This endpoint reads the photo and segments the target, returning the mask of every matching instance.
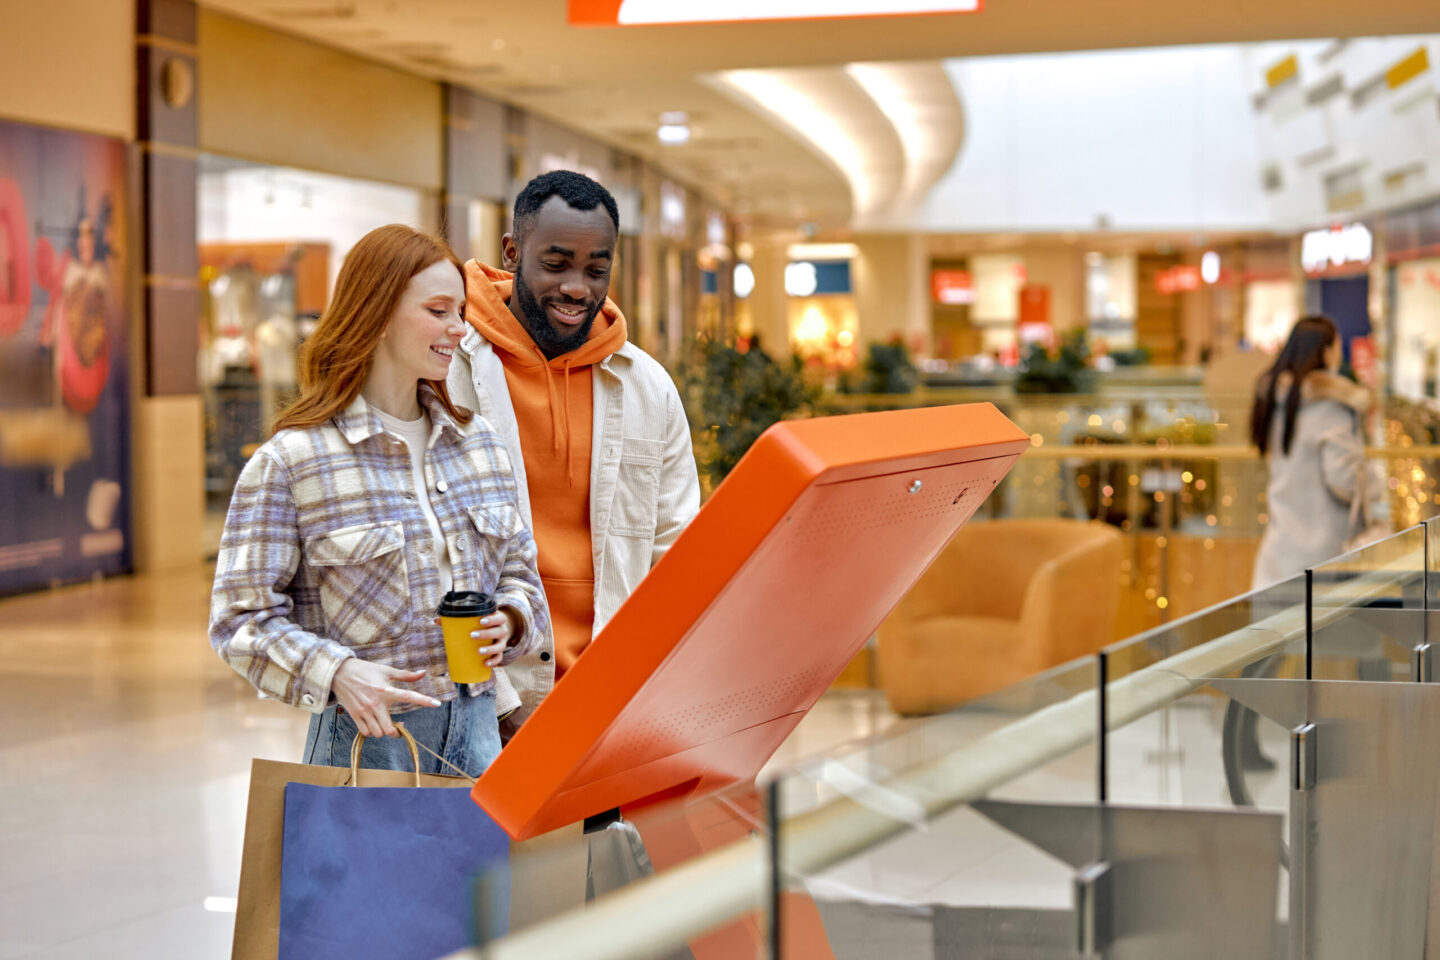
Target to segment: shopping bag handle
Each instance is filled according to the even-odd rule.
[[[416,788],[421,786],[420,778],[418,746],[414,737],[405,727],[403,723],[398,721],[393,724],[406,741],[411,756]],[[351,770],[350,786],[358,786],[361,753],[363,745],[366,739],[365,735],[357,731],[352,743],[350,764]]]

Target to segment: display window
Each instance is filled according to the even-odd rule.
[[[439,224],[436,197],[414,188],[239,161],[207,155],[201,160],[198,187],[198,231],[202,300],[199,377],[205,413],[206,549],[214,554],[234,483],[253,450],[268,438],[276,416],[296,394],[296,363],[299,347],[323,311],[346,252],[367,232],[386,223],[403,223],[433,232]]]
[[[1440,398],[1440,316],[1440,257],[1406,262],[1394,268],[1394,301],[1391,388],[1395,394],[1413,399],[1433,399]]]
[[[1298,317],[1302,305],[1297,284],[1289,279],[1253,281],[1244,286],[1244,339],[1249,346],[1273,353],[1277,352],[1287,338]]]
[[[1137,259],[1134,253],[1105,254],[1090,251],[1086,256],[1086,319],[1094,348],[1105,353],[1133,350],[1136,346],[1137,282]]]

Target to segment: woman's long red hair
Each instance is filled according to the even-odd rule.
[[[444,240],[403,225],[392,224],[370,231],[350,250],[340,270],[332,300],[300,350],[298,370],[300,396],[278,416],[274,430],[318,426],[348,408],[359,395],[370,372],[376,348],[411,277],[441,260],[452,263],[464,281],[464,267]],[[459,423],[469,422],[472,412],[455,406],[443,380],[425,380],[450,415]]]

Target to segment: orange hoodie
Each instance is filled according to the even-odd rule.
[[[492,344],[502,362],[520,436],[538,556],[538,566],[550,609],[554,634],[557,680],[575,661],[591,640],[594,611],[594,574],[590,520],[590,468],[593,425],[592,366],[615,352],[627,340],[626,322],[618,308],[607,298],[584,345],[549,361],[509,308],[514,275],[471,259],[466,265],[467,321]]]

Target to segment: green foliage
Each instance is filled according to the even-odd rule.
[[[1117,366],[1141,366],[1148,365],[1152,359],[1149,349],[1145,347],[1134,347],[1134,348],[1114,350],[1108,354]]]
[[[802,360],[793,354],[783,366],[758,348],[744,353],[731,344],[703,338],[697,342],[688,360],[682,365],[678,379],[694,435],[701,466],[713,484],[720,483],[764,430],[778,421],[799,412],[808,412],[820,391],[807,385],[802,375]]]
[[[897,337],[886,343],[871,343],[863,366],[864,373],[860,392],[878,394],[906,394],[914,391],[919,381],[919,372],[912,360],[909,348]]]
[[[1081,328],[1066,332],[1057,350],[1051,350],[1038,343],[1029,344],[1022,358],[1020,368],[1014,382],[1014,388],[1017,393],[1080,393],[1094,390],[1095,372],[1089,367],[1090,349],[1087,332]]]

